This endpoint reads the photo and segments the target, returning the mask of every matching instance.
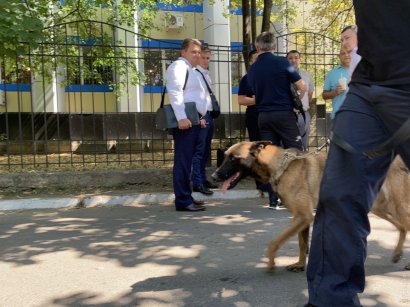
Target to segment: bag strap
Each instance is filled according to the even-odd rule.
[[[363,155],[370,159],[371,159],[386,153],[392,150],[410,138],[410,117],[402,125],[393,135],[393,136],[379,146],[375,149],[370,151],[364,152],[359,151],[341,137],[336,134],[332,132],[330,137],[331,141],[335,143],[338,146],[347,151],[351,153]]]
[[[164,104],[165,99],[166,87],[165,85],[163,88],[161,99],[160,108],[162,108]],[[185,90],[189,74],[188,68],[187,68],[185,80],[183,88],[183,92]]]
[[[299,92],[297,87],[296,84],[295,84],[291,82],[290,85],[291,93],[293,97],[291,98],[294,99],[298,99],[300,102],[300,107],[296,109],[301,113],[301,114],[303,118],[305,123],[306,123],[306,117],[305,112],[303,108],[303,104],[300,97],[299,96]]]
[[[200,73],[205,83],[210,94],[213,95],[212,89],[210,87],[207,81],[206,80],[205,76],[204,75],[199,69],[195,69],[196,71]]]

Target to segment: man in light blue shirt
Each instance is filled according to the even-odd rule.
[[[325,78],[322,96],[325,100],[332,99],[332,109],[331,118],[333,119],[336,113],[339,109],[343,102],[346,96],[347,90],[348,90],[347,85],[350,80],[349,68],[351,60],[351,56],[349,52],[345,48],[341,48],[339,55],[340,63],[342,64],[329,71]]]

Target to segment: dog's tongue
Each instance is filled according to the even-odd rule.
[[[230,184],[232,180],[236,175],[235,173],[234,175],[233,175],[229,178],[223,182],[221,189],[221,193],[224,194],[225,194],[228,189]]]

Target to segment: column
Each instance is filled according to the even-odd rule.
[[[229,0],[217,1],[204,0],[203,3],[203,15],[204,37],[204,42],[213,45],[219,46],[217,51],[211,46],[210,46],[213,52],[209,70],[213,84],[213,89],[220,103],[222,112],[227,112],[232,109],[231,106],[232,102],[231,87],[231,67],[230,62],[231,58],[230,49],[230,19],[224,16],[228,11],[229,4]]]

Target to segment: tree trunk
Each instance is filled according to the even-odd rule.
[[[273,5],[272,0],[264,0],[264,7],[263,14],[262,27],[261,32],[269,31],[270,29],[270,17]]]
[[[256,0],[251,0],[251,24],[252,42],[254,49],[255,47],[255,42],[257,34],[256,33],[257,29],[256,28],[256,12],[257,14]]]
[[[243,56],[246,68],[247,72],[249,67],[249,62],[248,55],[250,51],[250,27],[249,4],[249,0],[242,0],[242,14],[243,22],[242,20],[243,26]]]

